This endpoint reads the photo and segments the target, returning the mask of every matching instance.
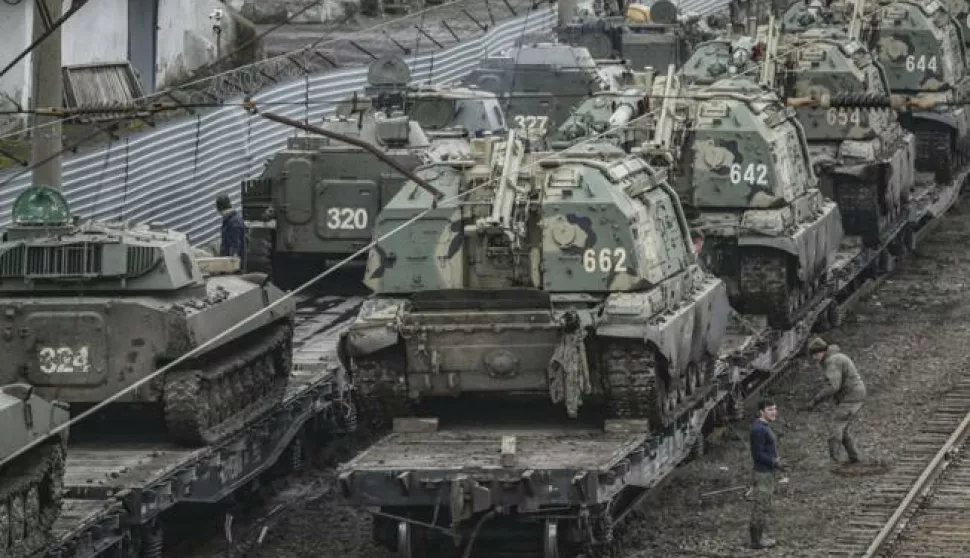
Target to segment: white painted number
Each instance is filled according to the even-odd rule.
[[[625,260],[627,256],[624,248],[617,248],[613,249],[605,248],[598,252],[593,249],[587,249],[583,255],[583,265],[586,272],[591,273],[598,271],[606,273],[613,271],[620,273],[626,272]]]
[[[937,71],[937,59],[936,55],[928,57],[924,55],[917,56],[913,55],[908,55],[905,60],[905,65],[906,71],[911,72],[918,71],[922,72],[929,71]]]
[[[514,118],[518,128],[536,132],[540,134],[545,134],[549,118],[546,116],[530,116],[516,115]]]
[[[731,165],[729,173],[729,177],[732,184],[747,183],[761,185],[768,185],[767,176],[767,165],[750,163],[742,168],[742,165],[736,163]]]
[[[826,114],[826,119],[829,125],[833,126],[837,125],[844,126],[850,123],[857,125],[861,125],[861,116],[859,108],[849,110],[843,109],[829,108]]]
[[[64,373],[77,373],[86,374],[90,372],[89,348],[84,345],[75,350],[69,347],[41,347],[38,352],[39,369],[45,374]]]
[[[328,217],[327,226],[329,229],[350,230],[358,230],[367,228],[368,220],[368,214],[366,210],[362,208],[329,208],[327,212]]]

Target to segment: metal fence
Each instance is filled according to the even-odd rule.
[[[135,222],[159,222],[188,234],[193,243],[205,242],[217,235],[219,222],[212,202],[219,193],[226,193],[238,204],[240,181],[259,173],[267,159],[285,146],[286,138],[294,133],[293,129],[249,114],[237,105],[223,107],[195,117],[165,124],[153,131],[119,139],[82,154],[63,157],[63,190],[75,213],[86,217],[130,219]],[[407,57],[415,83],[452,81],[463,77],[485,56],[512,47],[517,39],[524,35],[549,31],[555,23],[555,7],[544,7],[498,24],[485,35],[435,54]],[[366,66],[323,73],[282,84],[255,96],[255,102],[270,104],[272,111],[293,118],[317,121],[333,113],[335,103],[362,89],[366,81]],[[0,226],[8,226],[12,201],[31,183],[29,172],[7,185],[0,194]]]
[[[186,233],[193,243],[207,242],[218,234],[219,220],[215,214],[213,201],[218,194],[225,193],[238,205],[241,180],[257,175],[271,156],[285,146],[286,138],[294,133],[292,129],[249,114],[238,106],[226,106],[195,117],[167,123],[152,131],[119,139],[82,154],[63,157],[63,189],[74,213],[85,217],[130,219],[134,222],[158,222]],[[483,36],[431,55],[408,57],[415,82],[442,82],[455,80],[467,75],[484,56],[512,47],[522,35],[549,32],[555,24],[556,8],[553,4],[498,24]],[[255,96],[257,103],[271,104],[273,112],[299,119],[318,120],[333,113],[335,103],[362,89],[366,81],[366,66],[322,73],[282,84]],[[12,202],[30,183],[30,173],[24,173],[0,192],[0,226],[8,226]],[[685,0],[682,7],[706,14],[722,9],[728,0]],[[0,174],[0,183],[5,182],[11,173]]]

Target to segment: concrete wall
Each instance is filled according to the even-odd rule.
[[[6,65],[11,59],[22,51],[29,43],[32,28],[33,4],[32,0],[24,0],[20,4],[12,5],[0,1],[0,52],[5,53],[0,62],[0,68]],[[25,108],[28,104],[28,96],[30,84],[30,58],[29,55],[0,79],[0,110],[9,110],[15,108],[18,103]],[[0,116],[0,135],[20,125],[23,119],[19,117]]]
[[[83,7],[62,25],[62,66],[73,65],[124,61],[128,59],[128,0],[96,0]],[[65,12],[71,7],[71,0],[65,0],[62,7]]]
[[[159,5],[158,22],[158,49],[156,75],[158,88],[185,81],[194,70],[213,62],[217,59],[216,34],[212,30],[213,22],[208,16],[217,8],[221,8],[223,12],[220,46],[222,57],[236,49],[236,40],[242,31],[238,16],[234,17],[227,5],[216,0],[162,0]]]

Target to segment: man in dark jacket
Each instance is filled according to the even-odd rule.
[[[235,256],[240,259],[240,269],[245,269],[246,245],[246,228],[242,218],[232,207],[228,195],[219,195],[216,200],[216,209],[222,216],[220,256],[224,257]]]
[[[848,457],[848,464],[854,464],[860,461],[858,450],[848,429],[859,412],[867,394],[865,385],[852,360],[834,344],[829,344],[817,337],[810,341],[808,349],[813,358],[818,362],[826,377],[828,385],[819,392],[804,409],[811,410],[824,400],[832,398],[836,404],[832,415],[830,435],[828,441],[830,458],[838,464],[839,447],[844,446]]]
[[[765,527],[777,483],[776,472],[785,470],[785,466],[779,456],[777,438],[770,425],[777,417],[777,407],[773,401],[765,399],[759,403],[759,416],[751,425],[750,439],[751,451],[754,467],[753,506],[749,529],[751,547],[755,549],[770,548],[776,544],[774,540],[764,536]]]

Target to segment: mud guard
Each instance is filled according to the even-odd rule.
[[[719,279],[710,278],[699,285],[694,304],[681,306],[671,313],[646,323],[609,323],[608,309],[605,317],[607,321],[596,327],[597,337],[620,339],[641,339],[654,346],[669,364],[668,368],[672,374],[680,375],[690,362],[699,362],[706,357],[716,357],[723,339],[726,334],[730,311],[726,285]]]
[[[385,324],[375,324],[370,327],[360,327],[341,333],[341,342],[345,347],[345,353],[350,356],[357,357],[370,355],[399,343],[400,339],[398,332],[390,330]]]

